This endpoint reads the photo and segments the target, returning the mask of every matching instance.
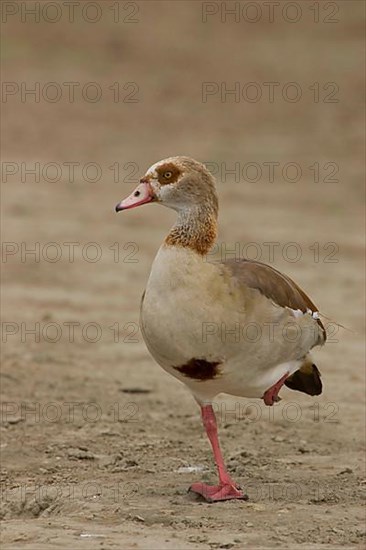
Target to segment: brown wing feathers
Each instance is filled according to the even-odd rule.
[[[232,259],[222,262],[232,273],[238,280],[250,288],[256,289],[279,306],[303,311],[305,313],[309,310],[316,313],[318,310],[316,306],[299,286],[291,279],[270,266],[258,261],[243,259],[238,260]],[[317,321],[322,330],[325,342],[326,338],[325,329],[321,321],[318,318]]]
[[[287,307],[296,310],[300,310],[306,313],[309,309],[312,313],[318,311],[316,306],[299,286],[287,276],[281,273],[272,267],[257,261],[242,259],[238,261],[234,260],[228,260],[223,263],[239,281],[251,288],[256,289],[272,301],[282,307]],[[285,381],[285,385],[292,389],[311,395],[319,395],[322,391],[322,385],[318,368],[312,362],[309,357],[305,357],[302,366]],[[326,331],[321,321],[317,318],[317,323],[321,327],[323,335],[323,344],[326,339]]]

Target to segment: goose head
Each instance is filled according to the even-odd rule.
[[[214,178],[203,164],[188,157],[179,156],[168,158],[160,161],[151,166],[140,180],[139,184],[131,194],[116,205],[115,209],[117,212],[137,207],[151,202],[155,202],[179,212],[197,211],[205,208],[217,216],[218,204]]]

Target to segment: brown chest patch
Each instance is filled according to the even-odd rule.
[[[221,373],[219,368],[220,362],[211,362],[201,359],[191,358],[186,364],[179,366],[173,367],[185,376],[197,380],[201,380],[201,381],[214,379]]]
[[[157,172],[158,176],[158,180],[161,185],[171,184],[177,182],[179,177],[182,173],[181,169],[173,163],[166,163],[158,167]]]

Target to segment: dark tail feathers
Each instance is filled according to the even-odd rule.
[[[299,391],[313,396],[316,395],[320,395],[322,392],[322,383],[320,377],[320,373],[316,365],[311,362],[305,362],[298,370],[285,380],[285,385],[291,389]]]

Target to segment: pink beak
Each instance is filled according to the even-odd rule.
[[[141,182],[131,194],[126,198],[117,204],[115,208],[116,212],[137,207],[144,204],[151,202],[155,199],[155,196],[153,190],[148,182]]]

